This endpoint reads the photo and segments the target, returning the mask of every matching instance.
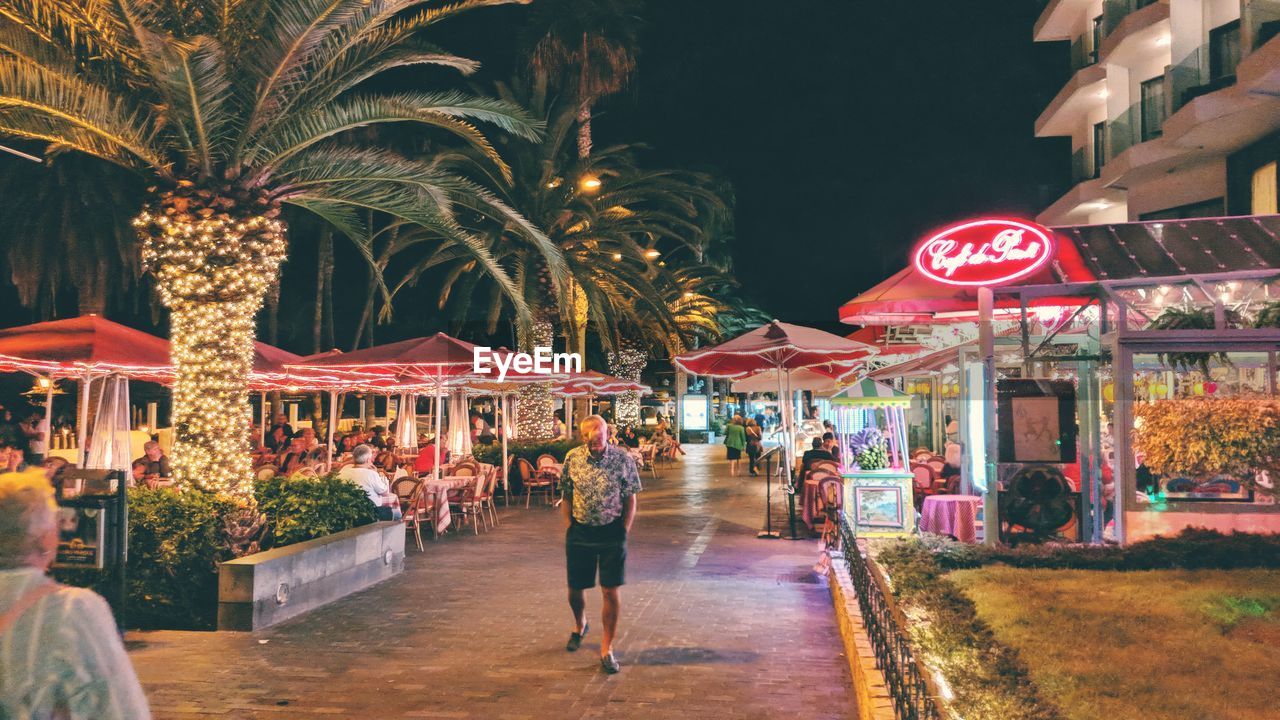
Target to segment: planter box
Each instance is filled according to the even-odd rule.
[[[217,630],[252,631],[262,629],[309,611],[398,574],[404,569],[405,531],[403,522],[385,521],[352,529],[321,538],[273,549],[220,564]]]

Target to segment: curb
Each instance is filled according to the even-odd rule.
[[[861,613],[843,556],[839,551],[828,551],[830,556],[829,583],[838,624],[854,683],[858,720],[894,720],[895,716],[892,700],[882,673],[876,666],[873,652],[862,622]]]

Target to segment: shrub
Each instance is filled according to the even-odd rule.
[[[543,454],[549,454],[555,457],[558,462],[563,462],[566,452],[582,443],[576,440],[560,440],[554,441],[529,443],[523,442],[508,442],[508,453],[510,458],[521,457],[536,465],[536,459]],[[473,455],[479,462],[496,465],[502,465],[502,448],[500,442],[489,446],[473,445]]]
[[[1213,569],[1280,568],[1280,536],[1237,532],[1228,535],[1201,528],[1188,528],[1171,537],[1158,537],[1124,546],[1046,545],[1025,545],[1014,548],[965,545],[951,541],[935,541],[928,549],[940,565],[948,569],[972,568],[995,563],[1024,568],[1105,570],[1132,571],[1162,569]]]
[[[1280,459],[1280,401],[1263,398],[1188,398],[1161,401],[1135,406],[1138,420],[1134,438],[1144,454],[1147,467],[1157,474],[1189,473],[1194,476],[1224,473],[1240,478],[1258,489],[1264,489],[1255,482],[1257,472],[1264,469],[1277,470]]]
[[[268,516],[269,536],[266,546],[283,546],[328,535],[376,521],[376,508],[362,489],[354,484],[331,474],[320,477],[276,477],[257,484],[255,494],[260,510]]]
[[[1017,651],[999,642],[989,626],[978,617],[975,605],[954,582],[948,579],[934,552],[917,539],[895,542],[882,549],[875,559],[888,570],[892,584],[892,593],[912,621],[907,626],[913,645],[918,648],[927,665],[941,672],[948,682],[953,694],[950,704],[956,715],[974,720],[1058,720],[1062,714],[1053,704],[1041,697]]]

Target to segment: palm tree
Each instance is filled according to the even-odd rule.
[[[60,153],[49,157],[44,165],[16,159],[0,160],[0,237],[5,248],[3,259],[23,306],[33,309],[39,318],[54,317],[68,290],[74,290],[79,314],[104,314],[109,307],[127,306],[141,279],[137,237],[130,224],[142,200],[144,188],[135,175],[101,160],[76,153]]]
[[[171,316],[172,351],[177,371],[173,397],[175,475],[181,483],[250,497],[246,378],[251,367],[254,318],[286,255],[286,226],[279,213],[283,203],[314,213],[351,238],[365,237],[362,212],[375,211],[427,229],[446,242],[466,249],[510,293],[515,289],[505,271],[455,219],[460,208],[503,223],[534,245],[546,240],[531,224],[476,184],[434,164],[347,141],[353,129],[399,122],[439,130],[466,143],[508,178],[508,168],[474,122],[482,122],[532,141],[541,124],[508,102],[456,92],[374,92],[364,81],[394,68],[429,64],[471,73],[477,64],[421,41],[420,31],[462,11],[514,0],[465,0],[445,5],[421,0],[7,0],[0,5],[0,135],[44,142],[57,151],[78,151],[129,169],[150,183],[145,207],[134,221],[142,246],[142,260]],[[527,315],[522,301],[515,295],[518,312]]]
[[[637,159],[639,147],[624,145],[603,148],[584,160],[575,154],[573,144],[576,106],[549,101],[545,86],[499,86],[499,95],[546,119],[547,139],[539,145],[518,142],[506,155],[512,166],[513,181],[490,178],[504,200],[542,228],[563,257],[569,281],[559,286],[548,279],[543,250],[489,223],[474,228],[487,239],[491,254],[507,269],[534,318],[535,337],[521,337],[520,345],[548,345],[558,324],[570,350],[586,355],[588,329],[593,330],[602,347],[628,368],[642,364],[652,347],[676,353],[689,339],[708,333],[698,313],[711,311],[694,301],[694,295],[711,303],[710,292],[729,286],[724,275],[700,262],[710,232],[722,233],[731,219],[726,190],[705,174],[643,167]],[[510,316],[510,301],[469,258],[448,257],[449,249],[441,249],[414,265],[405,266],[403,282],[392,287],[393,295],[431,269],[442,268],[440,304],[458,323],[483,318],[491,335],[501,320]],[[532,386],[523,395],[520,413],[522,434],[542,435],[552,427],[550,399],[542,388]]]
[[[532,48],[532,70],[543,78],[564,79],[558,83],[575,94],[578,104],[576,119],[578,126],[578,156],[587,158],[592,150],[592,106],[601,98],[619,92],[629,84],[636,71],[636,49],[639,45],[641,0],[538,0],[526,27],[526,44]]]

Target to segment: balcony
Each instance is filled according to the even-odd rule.
[[[1158,0],[1105,0],[1103,6],[1103,37],[1111,35],[1130,15],[1149,6],[1157,4],[1166,4],[1164,15],[1168,16],[1167,4],[1158,2]]]
[[[1107,158],[1108,162],[1136,145],[1153,140],[1161,136],[1164,122],[1166,118],[1166,107],[1162,98],[1157,101],[1140,102],[1131,105],[1121,116],[1107,123]]]
[[[1085,34],[1077,37],[1070,46],[1069,59],[1069,70],[1073,74],[1082,69],[1098,63],[1098,55],[1096,49],[1090,48],[1089,35]]]
[[[1059,92],[1037,119],[1035,125],[1035,133],[1037,137],[1046,137],[1070,135],[1088,113],[1100,106],[1104,101],[1106,73],[1102,66],[1095,64],[1084,68],[1077,72]]]

